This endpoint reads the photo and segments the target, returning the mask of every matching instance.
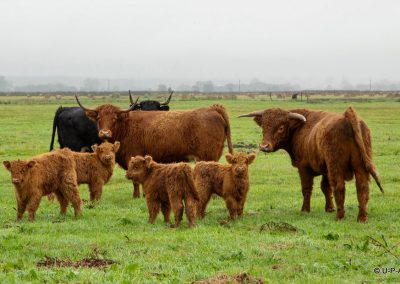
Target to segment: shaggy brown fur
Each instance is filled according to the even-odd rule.
[[[303,202],[302,211],[309,212],[313,182],[313,178],[318,175],[322,175],[321,187],[326,199],[325,211],[330,212],[334,211],[334,206],[332,200],[332,192],[334,195],[337,207],[336,219],[342,219],[345,214],[344,204],[345,196],[345,181],[350,181],[355,174],[359,207],[358,222],[366,222],[368,218],[367,211],[367,204],[369,197],[369,174],[373,176],[379,187],[383,191],[379,177],[372,160],[372,152],[370,131],[365,122],[359,119],[353,108],[349,107],[344,114],[339,114],[303,109],[296,109],[288,111],[281,109],[269,109],[241,116],[254,116],[255,121],[263,130],[263,138],[260,144],[260,150],[267,152],[272,152],[282,148],[290,154],[293,166],[298,168],[301,181],[303,196]]]
[[[144,111],[125,111],[113,105],[106,104],[100,106],[93,110],[85,110],[86,115],[97,122],[99,127],[99,136],[110,141],[120,141],[121,147],[116,156],[116,162],[126,170],[131,157],[138,155],[151,155],[155,161],[164,163],[188,161],[188,157],[194,157],[198,160],[211,161],[218,161],[223,152],[224,142],[226,138],[230,154],[233,152],[229,120],[227,113],[224,107],[220,105],[215,105],[205,108],[183,111],[154,111],[150,112]],[[134,197],[139,197],[139,187],[135,185]]]
[[[15,188],[15,193],[18,207],[17,214],[17,221],[21,220],[26,209],[29,213],[29,220],[33,221],[42,197],[49,194],[54,193],[60,203],[61,214],[65,214],[69,202],[71,202],[76,215],[80,214],[81,208],[81,200],[79,194],[75,169],[75,163],[68,150],[63,149],[40,155],[26,161],[19,160],[13,161],[3,161],[4,166],[11,174],[11,180]]]
[[[115,164],[115,155],[119,148],[120,144],[117,140],[114,144],[108,142],[104,142],[98,146],[97,144],[92,146],[93,153],[87,153],[71,152],[75,160],[77,177],[78,184],[89,184],[90,199],[92,202],[100,200],[104,186],[109,181],[112,175]]]
[[[227,154],[226,159],[229,164],[222,164],[215,162],[197,162],[194,171],[195,186],[199,195],[200,199],[198,206],[197,215],[202,219],[205,215],[205,209],[213,193],[214,193],[223,198],[229,211],[230,218],[234,219],[238,216],[242,216],[244,204],[249,190],[249,180],[248,167],[254,160],[256,156],[255,154],[247,154],[238,152],[234,154]]]
[[[170,224],[170,212],[171,206],[175,216],[175,227],[179,227],[182,219],[184,207],[182,201],[184,199],[185,206],[185,210],[189,223],[189,228],[194,225],[196,214],[196,206],[199,198],[192,179],[192,171],[189,165],[185,163],[159,164],[153,161],[151,156],[137,156],[131,158],[126,175],[127,178],[133,180],[138,183],[142,184],[149,212],[149,223],[154,224],[157,215],[161,207],[165,222]]]

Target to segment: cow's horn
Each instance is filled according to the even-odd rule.
[[[94,109],[89,109],[83,106],[80,102],[77,95],[75,93],[75,97],[78,104],[82,109],[86,111],[90,111]]]
[[[174,92],[175,91],[171,91],[171,92],[168,98],[165,102],[159,104],[162,105],[168,105],[171,99],[172,95]]]
[[[133,104],[133,100],[131,95],[131,91],[129,89],[128,93],[129,91],[129,97],[131,105]]]
[[[239,118],[242,117],[250,117],[261,116],[264,112],[264,110],[259,110],[261,111],[255,111],[247,114],[243,114],[238,116]]]
[[[302,115],[297,113],[290,112],[289,114],[289,118],[292,118],[300,120],[304,122],[306,122],[306,118]]]

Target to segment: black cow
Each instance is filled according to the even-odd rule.
[[[56,129],[58,136],[58,140],[61,148],[67,147],[74,151],[80,151],[84,148],[89,151],[92,151],[90,147],[94,144],[99,144],[103,141],[98,136],[98,128],[96,123],[88,118],[82,108],[78,107],[60,107],[57,110],[54,117],[52,137],[50,147],[51,152],[54,148],[54,141]],[[169,103],[173,93],[172,91],[166,102],[161,103],[157,101],[145,101],[138,103],[138,98],[134,102],[129,90],[130,103],[131,102],[130,108],[137,110],[143,110],[147,111],[152,110],[163,110],[168,111],[169,109],[168,103]]]
[[[138,104],[137,103],[133,109],[134,110],[140,110],[151,111],[156,110],[167,111],[169,110],[169,106],[168,105],[171,99],[173,92],[172,90],[167,100],[165,102],[161,103],[157,101],[153,100],[149,100],[140,102]],[[134,104],[131,94],[130,90],[129,93],[129,95],[131,103],[132,106],[133,102]],[[137,102],[139,98],[137,98],[136,102]]]

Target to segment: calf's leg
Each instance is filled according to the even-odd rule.
[[[170,224],[170,215],[171,207],[168,201],[164,202],[161,202],[161,210],[163,214],[164,218],[164,222]]]
[[[175,224],[174,226],[175,228],[179,227],[182,220],[184,207],[182,201],[182,196],[177,194],[173,194],[169,196],[170,203],[173,211],[174,213],[175,220]]]
[[[58,191],[55,194],[60,204],[60,213],[61,215],[65,215],[67,210],[67,207],[69,203],[67,199],[63,196],[62,192]]]
[[[140,188],[138,183],[133,182],[134,189],[133,194],[133,198],[140,198]]]
[[[158,213],[160,209],[160,201],[157,199],[146,196],[146,201],[149,213],[149,217],[148,221],[150,224],[154,224]]]
[[[234,220],[237,216],[238,214],[238,210],[239,206],[237,201],[236,200],[236,199],[231,196],[227,196],[225,197],[224,197],[226,205],[228,209],[230,217],[230,219]]]
[[[27,205],[27,201],[25,200],[19,200],[17,203],[17,208],[18,206],[17,213],[17,221],[20,221],[21,220],[24,213],[26,209]]]
[[[35,220],[35,214],[38,208],[40,203],[41,197],[40,195],[33,195],[29,200],[27,205],[27,209],[29,213],[29,221],[31,221],[31,222]]]

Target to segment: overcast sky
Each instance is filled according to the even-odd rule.
[[[111,0],[107,1],[71,0],[0,0],[0,75],[11,76],[78,76],[112,78],[160,78],[186,81],[195,80],[232,80],[257,78],[269,82],[305,82],[310,85],[346,79],[354,83],[385,79],[399,81],[400,69],[400,1],[379,0],[371,1],[360,0],[256,1],[209,0],[195,1],[184,0],[134,1]]]

